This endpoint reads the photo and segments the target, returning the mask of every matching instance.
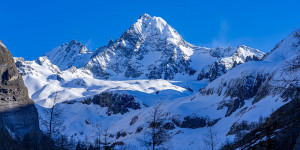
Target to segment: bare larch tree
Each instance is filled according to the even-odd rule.
[[[217,134],[214,130],[213,127],[209,126],[211,127],[209,127],[207,132],[203,134],[203,141],[205,145],[208,150],[214,150],[218,149],[215,147],[218,145],[219,141],[217,138]]]
[[[139,142],[148,149],[156,150],[159,146],[160,149],[169,149],[171,145],[169,142],[170,142],[171,136],[168,130],[165,128],[164,127],[166,119],[166,114],[164,114],[161,108],[162,103],[158,103],[158,104],[154,106],[150,116],[147,118],[146,127],[148,127],[144,130],[144,134],[142,139],[138,139]]]

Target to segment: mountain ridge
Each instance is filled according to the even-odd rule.
[[[202,59],[208,61],[220,59],[217,63],[222,64],[226,69],[214,76],[217,76],[224,73],[228,70],[232,68],[234,63],[236,65],[251,60],[260,60],[265,53],[249,48],[243,45],[239,46],[236,48],[207,48],[195,46],[186,42],[178,33],[176,30],[169,25],[161,17],[152,17],[147,14],[143,14],[126,32],[124,32],[119,39],[110,41],[107,45],[100,48],[93,52],[89,52],[84,45],[71,40],[70,44],[63,45],[54,49],[50,52],[45,54],[51,62],[61,68],[61,70],[66,70],[74,66],[74,67],[84,69],[95,77],[102,79],[120,79],[124,78],[133,79],[166,79],[171,80],[182,75],[190,76],[196,73],[199,74],[201,70],[205,66],[203,61],[199,64],[197,61]],[[226,57],[232,57],[229,55],[236,55],[231,58],[225,59],[222,59]],[[197,79],[201,80],[206,77]],[[73,46],[73,50],[69,48]],[[65,66],[61,66],[61,64],[65,64]]]

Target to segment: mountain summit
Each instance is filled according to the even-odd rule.
[[[189,76],[193,75],[207,65],[209,65],[215,61],[232,55],[239,49],[233,48],[229,51],[225,51],[229,48],[224,48],[212,49],[195,46],[185,41],[174,28],[168,25],[166,21],[159,17],[152,17],[147,14],[144,14],[118,39],[113,42],[112,41],[106,46],[102,47],[95,51],[90,60],[85,67],[87,69],[91,71],[93,75],[99,78],[106,79],[134,78],[159,79],[167,79],[182,78],[182,76]],[[257,50],[254,51],[244,46],[246,52],[244,54],[241,63],[245,62],[247,57],[261,59],[264,54]]]
[[[121,37],[121,39],[127,40],[128,42],[132,42],[132,44],[140,44],[145,41],[151,40],[156,42],[159,41],[166,41],[169,43],[179,44],[183,40],[176,30],[169,25],[168,25],[166,21],[159,17],[152,17],[147,14],[143,14],[137,21],[137,22],[132,25]]]
[[[159,17],[152,17],[146,14],[144,14],[118,39],[106,46],[102,48],[102,50],[93,55],[92,60],[88,63],[87,67],[90,68],[93,73],[102,78],[108,78],[112,76],[118,76],[121,74],[128,78],[135,78],[143,76],[143,78],[158,78],[171,79],[178,73],[187,74],[192,69],[189,63],[190,59],[189,56],[193,55],[193,51],[196,47],[184,41],[177,31],[167,24],[166,21]]]

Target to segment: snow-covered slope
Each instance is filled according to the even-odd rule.
[[[297,29],[286,38],[283,40],[278,44],[275,47],[272,51],[272,52],[265,56],[264,61],[274,62],[278,62],[283,61],[286,59],[299,53],[299,49],[300,41],[299,42],[300,36],[300,29]]]
[[[136,132],[137,128],[144,127],[150,112],[156,103],[162,102],[163,110],[168,113],[168,122],[174,125],[172,142],[175,149],[198,148],[202,149],[203,144],[201,134],[207,131],[209,125],[217,131],[220,143],[225,141],[226,135],[231,141],[234,137],[233,125],[245,120],[249,122],[257,122],[260,115],[266,117],[279,107],[294,98],[295,89],[292,85],[298,85],[299,75],[299,29],[284,40],[271,52],[267,55],[257,50],[243,45],[232,48],[205,48],[192,45],[183,40],[177,32],[160,17],[152,17],[146,14],[140,17],[119,39],[112,41],[106,46],[101,47],[93,52],[89,52],[82,44],[72,41],[55,49],[34,61],[26,61],[20,58],[15,58],[16,64],[28,88],[30,97],[36,102],[41,117],[45,117],[45,110],[52,104],[55,97],[57,98],[57,106],[63,112],[59,119],[63,120],[60,133],[79,140],[89,139],[92,144],[97,137],[97,132],[108,128],[110,134],[115,135],[121,131],[126,132],[126,136],[120,137],[113,136],[108,139],[112,141],[122,141],[129,145],[139,148],[140,146],[136,139],[143,135]],[[129,124],[135,116],[139,116],[134,124]],[[184,139],[187,143],[177,142]]]

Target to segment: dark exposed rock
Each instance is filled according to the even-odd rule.
[[[244,107],[242,106],[246,103],[242,100],[238,99],[233,99],[235,100],[232,100],[227,103],[226,102],[226,106],[228,107],[227,113],[226,111],[225,117],[229,116],[239,108]]]
[[[121,141],[117,141],[112,144],[113,148],[115,146],[121,146],[125,145],[125,143]]]
[[[138,116],[134,116],[131,121],[130,124],[131,125],[132,125],[138,120]]]
[[[137,70],[136,70],[130,66],[128,66],[126,71],[125,72],[125,77],[130,78],[128,77],[136,78],[143,74],[143,73]]]
[[[244,136],[240,141],[234,143],[231,147],[231,149],[256,149],[261,150],[265,149],[284,150],[290,150],[295,147],[297,138],[299,138],[300,128],[300,99],[293,99],[293,100],[284,105],[278,109],[273,113],[271,115],[266,121],[266,122],[260,125],[255,129],[249,133]]]
[[[185,88],[191,92],[194,92],[194,90],[190,87],[189,86]]]
[[[88,125],[92,124],[89,122],[91,121],[86,120],[85,119],[85,123]]]
[[[275,95],[279,94],[281,98],[285,101],[287,101],[293,99],[299,99],[299,80],[291,80],[286,77],[284,77],[284,74],[292,74],[296,72],[297,74],[297,71],[300,67],[300,54],[298,53],[294,59],[289,60],[284,63],[286,63],[286,67],[282,69],[281,79],[278,80],[275,75],[276,75],[276,72],[271,73],[262,85],[257,92],[256,96],[254,98],[252,103],[254,104],[254,103],[258,102],[264,98],[269,95]],[[275,86],[271,83],[275,81],[276,82],[282,82],[281,86]],[[282,86],[282,85],[284,85],[286,86]]]
[[[39,130],[38,113],[33,101],[29,98],[27,89],[24,84],[23,80],[21,76],[18,72],[14,61],[12,56],[7,48],[0,43],[0,149],[42,149],[42,143],[50,139],[43,139],[44,137]]]
[[[205,127],[207,124],[207,120],[208,120],[207,118],[197,117],[199,116],[195,116],[191,115],[193,116],[188,116],[184,117],[184,119],[182,122],[178,117],[174,116],[172,118],[172,123],[174,123],[177,127],[184,128],[189,128],[193,129]]]
[[[123,130],[120,130],[122,131],[117,132],[116,139],[120,139],[118,138],[123,137],[127,136],[127,132]]]
[[[110,139],[111,138],[114,138],[114,135],[113,134],[109,134]]]
[[[62,104],[73,104],[77,102],[75,101],[66,101],[62,102]],[[90,104],[89,102],[88,105]],[[86,102],[85,104],[87,104]],[[83,101],[83,103],[84,103],[84,102]]]
[[[243,131],[247,131],[248,132],[254,130],[259,124],[256,122],[252,122],[242,121],[241,123],[237,123],[237,122],[233,124],[230,130],[227,134],[227,135],[231,135],[236,134],[239,132]]]
[[[225,66],[220,64],[217,62],[216,61],[213,65],[206,67],[208,68],[203,68],[200,72],[198,76],[197,80],[209,79],[209,81],[212,81],[226,72]]]
[[[189,71],[189,75],[194,75],[197,71],[192,69]]]
[[[249,75],[231,79],[228,81],[221,81],[220,85],[217,89],[209,88],[205,88],[200,90],[200,94],[205,95],[210,95],[216,93],[220,96],[222,93],[226,97],[230,97],[230,100],[225,100],[221,102],[220,101],[220,105],[217,110],[223,109],[224,106],[228,108],[227,113],[226,111],[225,117],[229,116],[238,109],[244,106],[244,101],[249,99],[253,97],[255,101],[255,97],[259,96],[258,94],[262,87],[265,83],[268,76],[268,74],[262,74],[258,72],[258,73],[253,72],[249,74]],[[222,90],[225,89],[227,90]]]
[[[123,114],[129,112],[129,108],[136,110],[141,108],[139,103],[136,102],[133,96],[125,94],[122,94],[120,95],[116,93],[107,92],[103,92],[103,93],[96,95],[92,98],[88,98],[82,101],[81,102],[81,103],[90,105],[91,103],[99,105],[102,107],[108,107],[107,114],[113,113],[114,114],[120,113]]]
[[[47,79],[49,80],[53,80],[64,81],[64,80],[60,75],[52,74],[54,75],[50,75]]]
[[[106,72],[104,72],[106,71],[98,66],[92,66],[88,64],[86,64],[88,65],[84,67],[89,70],[95,75],[100,77],[104,79],[108,79],[110,76],[110,74]]]
[[[171,130],[175,128],[175,125],[180,128],[189,128],[193,129],[200,128],[208,126],[212,126],[218,122],[221,118],[215,119],[212,120],[212,119],[204,117],[200,117],[194,114],[193,114],[189,116],[185,116],[181,122],[180,115],[174,115],[171,119],[172,122],[168,122],[168,124],[166,124],[166,127],[170,127],[170,131]]]
[[[143,129],[143,127],[141,125],[137,127],[136,132],[136,133],[140,133]]]
[[[252,75],[250,75],[240,78],[233,79],[228,82],[227,89],[225,92],[225,96],[229,96],[232,98],[236,98],[240,99],[240,101],[246,100],[254,97],[257,93],[260,87],[266,79],[266,75],[263,75],[258,73],[256,76]]]
[[[167,130],[171,130],[175,129],[175,127],[174,123],[170,122],[168,122],[164,124],[163,127]]]
[[[85,87],[88,85],[86,83],[83,79],[79,78],[78,79],[74,79],[64,84],[63,86],[72,86]]]
[[[23,80],[21,76],[18,72],[11,54],[6,47],[0,45],[0,100],[1,98],[0,105],[0,115],[3,121],[4,125],[21,138],[26,134],[33,132],[38,132],[39,130],[37,111],[32,100],[29,98],[27,89],[24,84]]]
[[[205,119],[198,117],[193,117],[187,116],[185,117],[184,118],[184,119],[180,126],[182,128],[190,128],[194,129],[204,127],[206,126],[206,119]]]

